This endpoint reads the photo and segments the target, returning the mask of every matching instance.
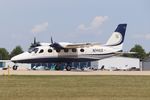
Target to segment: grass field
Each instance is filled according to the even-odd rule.
[[[150,100],[150,76],[8,76],[0,76],[0,100]]]

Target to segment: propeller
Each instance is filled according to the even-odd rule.
[[[34,37],[34,39],[33,44],[32,42],[30,48],[35,48],[33,47],[41,46],[40,42],[38,42],[36,41],[36,37]]]
[[[34,37],[34,43],[32,44],[36,44],[36,37]]]
[[[54,48],[55,50],[58,49],[56,50],[61,49],[65,49],[58,43],[53,41],[53,38],[51,36],[51,42],[50,47]]]
[[[53,41],[52,35],[51,37],[51,44],[55,43]]]

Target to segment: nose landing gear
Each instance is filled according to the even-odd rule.
[[[13,68],[13,70],[17,70],[18,66],[16,65],[14,65]]]

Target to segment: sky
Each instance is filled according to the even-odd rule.
[[[51,35],[54,41],[59,42],[73,42],[77,43],[88,42],[97,42],[105,44],[110,36],[117,26],[118,24],[123,23],[128,23],[126,34],[123,50],[128,51],[136,44],[140,44],[148,53],[150,50],[150,0],[0,0],[0,48],[6,48],[9,52],[13,49],[19,44],[23,49],[23,50],[27,50],[33,41],[33,38],[36,37],[38,41],[43,42],[50,42]]]

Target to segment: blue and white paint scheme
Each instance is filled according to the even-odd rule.
[[[29,51],[23,53],[13,57],[12,59],[11,57],[11,61],[17,63],[64,63],[62,62],[68,63],[72,62],[93,61],[98,60],[113,56],[121,53],[123,45],[125,35],[127,24],[119,24],[116,29],[106,43],[107,44],[91,43],[74,43],[60,42],[58,43],[53,41],[52,37],[51,39],[51,43],[38,43],[38,45],[34,45],[33,47],[29,49]],[[71,69],[68,69],[72,66],[66,66],[66,69],[69,70]]]

